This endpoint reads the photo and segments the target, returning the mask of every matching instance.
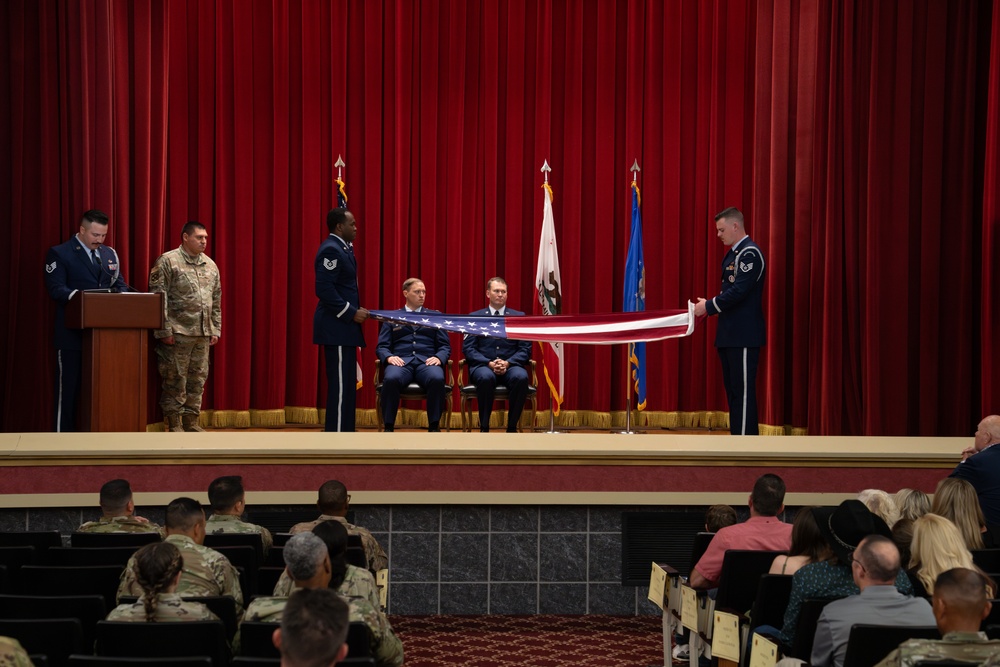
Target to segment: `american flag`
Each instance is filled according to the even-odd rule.
[[[621,344],[631,342],[649,342],[691,335],[695,327],[694,304],[689,301],[687,310],[670,310],[580,315],[527,316],[499,317],[417,313],[377,310],[370,311],[370,316],[377,320],[413,326],[431,327],[461,334],[520,340],[573,343],[578,344]]]

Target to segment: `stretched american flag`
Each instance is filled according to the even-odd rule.
[[[671,310],[581,315],[487,317],[446,314],[411,313],[396,311],[372,310],[369,315],[376,320],[414,326],[432,327],[463,334],[520,340],[582,344],[619,344],[633,342],[649,342],[691,335],[695,327],[694,304],[689,301],[687,310]]]

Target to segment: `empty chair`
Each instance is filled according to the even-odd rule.
[[[71,547],[99,547],[103,548],[114,547],[138,547],[161,540],[159,533],[154,532],[136,533],[82,533],[78,532],[70,535]]]
[[[751,608],[756,598],[760,577],[768,572],[775,557],[785,552],[776,551],[728,550],[724,555],[715,607],[717,609],[739,614],[743,614]]]
[[[281,624],[270,622],[245,621],[240,624],[240,654],[247,657],[268,658],[280,658],[280,652],[273,646],[272,636],[274,632]]]
[[[119,566],[23,566],[21,571],[19,592],[28,595],[56,596],[65,595],[83,595],[98,594],[103,596],[109,609],[114,607],[119,581],[123,568]]]
[[[784,614],[788,604],[791,590],[793,577],[789,575],[764,574],[760,577],[757,594],[751,610],[750,617],[754,626],[767,625],[780,628],[783,624]]]
[[[892,626],[857,624],[852,627],[844,659],[844,667],[872,667],[882,660],[903,642],[909,639],[940,639],[940,634],[936,626]]]
[[[160,623],[100,621],[97,625],[96,655],[115,657],[139,657],[147,655],[154,651],[157,657],[179,657],[208,656],[215,667],[225,667],[229,659],[229,650],[225,635],[225,628],[220,620]]]
[[[213,663],[210,657],[206,656],[154,658],[150,657],[118,657],[83,655],[78,655],[69,656],[68,667],[75,667],[212,667]]]
[[[36,564],[36,547],[29,545],[22,546],[0,547],[0,563],[8,568],[8,571],[16,575],[17,571],[24,565]]]
[[[56,546],[62,546],[62,540],[60,534],[56,531],[23,531],[19,532],[0,532],[0,547],[33,546],[39,551]]]
[[[0,635],[16,638],[28,654],[46,655],[49,665],[56,667],[64,667],[70,654],[81,652],[83,645],[83,634],[80,621],[74,618],[63,618],[59,619],[35,619],[21,620],[4,619],[0,620]]]
[[[138,550],[138,546],[122,546],[118,547],[60,547],[50,548],[46,553],[47,564],[61,566],[81,566],[114,565],[124,568],[131,556]]]
[[[53,596],[0,595],[0,619],[48,619],[75,618],[80,622],[83,646],[92,647],[95,637],[96,623],[106,617],[108,609],[103,595]]]

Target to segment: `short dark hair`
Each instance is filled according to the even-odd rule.
[[[189,235],[193,233],[197,229],[205,230],[207,228],[202,223],[195,221],[188,221],[183,227],[181,231],[181,236],[182,240],[185,235]]]
[[[759,514],[765,516],[776,516],[782,507],[786,490],[784,480],[775,474],[765,474],[758,478],[755,482],[751,496],[751,500],[754,510]]]
[[[109,217],[100,210],[92,209],[84,212],[82,216],[81,224],[85,223],[96,223],[107,226],[109,222]]]
[[[718,504],[709,507],[706,513],[705,518],[706,530],[710,532],[717,532],[719,529],[733,525],[737,523],[737,516],[736,512],[730,505]]]
[[[315,667],[332,663],[336,658],[347,637],[350,615],[348,604],[332,589],[300,589],[289,597],[282,613],[281,622],[281,643],[280,650],[283,662],[298,667]]]
[[[900,568],[900,557],[898,549],[890,538],[877,534],[871,534],[864,538],[855,553],[855,557],[867,571],[872,580],[882,582],[890,582],[895,580]],[[888,545],[895,556],[887,559],[874,547],[880,544]]]
[[[729,207],[715,215],[714,219],[716,222],[722,219],[727,219],[738,223],[742,226],[744,223],[744,217],[741,211],[735,207]]]
[[[329,211],[327,215],[326,222],[329,233],[334,233],[338,225],[342,224],[346,224],[346,216],[350,211],[346,208],[334,208]]]
[[[169,529],[184,531],[189,531],[200,521],[204,521],[204,511],[201,504],[196,500],[186,497],[181,497],[170,502],[166,509],[165,516],[165,527]]]
[[[211,482],[208,489],[208,493],[209,501],[213,511],[225,511],[234,507],[239,501],[243,500],[245,494],[241,476],[224,476],[216,479]]]
[[[325,513],[343,510],[346,505],[348,493],[346,487],[342,482],[335,480],[329,480],[322,485],[319,490],[317,504],[320,510]]]
[[[981,619],[986,604],[996,590],[996,585],[992,578],[975,570],[964,568],[953,568],[938,575],[934,587],[934,597],[947,599],[950,605],[960,612],[963,617]]]
[[[133,495],[128,481],[123,479],[117,479],[106,482],[100,489],[100,505],[103,512],[108,513],[124,510],[132,499]]]

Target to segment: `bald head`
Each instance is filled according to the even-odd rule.
[[[977,451],[981,451],[987,447],[994,444],[1000,443],[1000,415],[989,415],[982,420],[979,424],[975,436],[975,447]]]
[[[854,561],[853,572],[855,581],[862,590],[868,586],[877,585],[893,585],[900,567],[900,557],[898,549],[890,539],[880,535],[870,535],[863,539],[854,553]]]
[[[938,627],[942,635],[953,631],[977,632],[983,619],[988,615],[991,609],[990,597],[994,586],[988,578],[974,570],[963,568],[954,568],[940,574],[935,581],[933,600],[933,608]]]

